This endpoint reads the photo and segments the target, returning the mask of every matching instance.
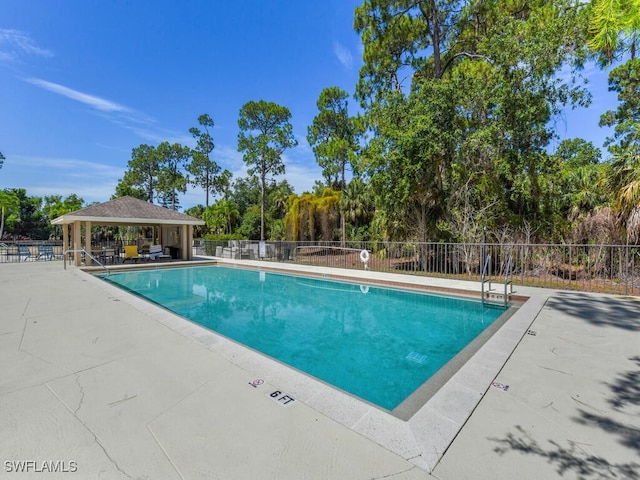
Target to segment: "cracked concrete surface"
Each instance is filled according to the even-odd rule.
[[[76,478],[126,479],[251,478],[389,478],[401,480],[427,478],[427,472],[299,402],[291,408],[283,408],[264,394],[277,388],[266,383],[258,389],[248,385],[255,376],[212,352],[204,345],[164,326],[139,308],[118,300],[86,279],[86,274],[76,269],[64,271],[60,262],[4,264],[0,267],[0,301],[3,309],[0,324],[0,433],[0,478],[39,477],[46,474],[35,471],[46,461],[73,461],[77,466]],[[18,462],[36,462],[28,472],[16,473]],[[68,478],[71,473],[47,472],[45,478]]]
[[[437,479],[560,478],[565,479],[640,478],[640,349],[640,304],[639,300],[553,291],[548,302],[535,307],[535,324],[521,326],[524,333],[530,326],[538,334],[522,337],[514,353],[494,341],[490,349],[477,354],[482,369],[456,374],[453,388],[443,391],[406,423],[361,405],[339,392],[318,389],[303,379],[294,387],[301,400],[284,409],[268,393],[281,388],[285,378],[250,355],[230,353],[225,343],[195,330],[191,324],[169,322],[145,301],[99,287],[78,269],[63,270],[59,262],[0,264],[0,478],[69,478],[70,473],[13,472],[18,462],[73,461],[77,466],[76,478],[125,479],[269,479]],[[502,369],[495,380],[509,386],[509,390],[483,389],[478,379],[493,368]],[[474,405],[481,399],[470,418],[453,403]],[[267,382],[255,388],[250,384],[262,373]],[[508,329],[501,336],[519,339],[518,332]],[[393,441],[400,455],[381,445]],[[418,466],[438,464],[431,474]],[[431,444],[433,451],[419,450]]]

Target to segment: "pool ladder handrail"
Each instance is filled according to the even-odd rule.
[[[505,269],[504,284],[503,305],[506,309],[508,305],[509,295],[513,293],[513,276],[512,272],[513,262],[513,258],[511,254],[507,261]],[[491,276],[491,254],[486,255],[481,277],[481,298],[483,305],[487,300],[485,293],[485,283],[488,283],[488,288],[486,291],[487,295],[492,290],[491,283],[492,283]]]
[[[64,269],[66,270],[67,257],[68,253],[83,253],[88,256],[95,262],[107,271],[108,274],[110,274],[110,270],[98,259],[89,252],[88,252],[83,248],[81,249],[71,249],[63,251],[63,261]]]

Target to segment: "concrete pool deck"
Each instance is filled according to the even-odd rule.
[[[74,268],[63,270],[61,262],[28,262],[0,265],[0,477],[184,479],[196,478],[441,479],[640,478],[640,299],[517,287],[517,294],[532,297],[469,362],[470,369],[462,370],[406,423],[358,402],[305,376],[236,345]],[[404,282],[478,291],[477,283],[403,276]],[[373,280],[381,274],[310,268],[315,271]],[[493,378],[508,390],[489,386]]]

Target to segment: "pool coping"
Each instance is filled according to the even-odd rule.
[[[549,295],[545,290],[520,288],[517,297],[523,303],[471,358],[438,389],[425,404],[406,420],[402,419],[240,344],[174,314],[163,308],[90,275],[86,275],[102,288],[148,314],[165,326],[198,343],[255,376],[256,380],[279,386],[283,391],[317,411],[406,459],[418,467],[429,472],[433,470],[489,388],[543,306]],[[480,282],[472,282],[357,270],[347,270],[287,264],[276,264],[257,261],[206,259],[202,262],[179,262],[134,265],[114,270],[179,267],[212,264],[276,272],[298,273],[335,280],[381,284],[394,287],[478,297],[480,293]],[[100,272],[100,267],[82,269],[89,273]]]

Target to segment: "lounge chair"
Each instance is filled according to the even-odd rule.
[[[133,263],[137,263],[137,261],[143,259],[143,257],[139,256],[138,249],[138,247],[134,245],[129,245],[131,246],[124,246],[125,253],[125,257],[124,258],[123,263],[125,263],[129,260]]]
[[[36,259],[39,260],[42,258],[45,259],[52,260],[56,259],[53,251],[53,247],[50,245],[41,245],[39,246],[38,247],[38,254]]]
[[[31,251],[29,247],[25,245],[18,246],[19,250],[19,257],[25,261],[26,261],[30,258],[35,259],[37,259],[37,256],[31,253]]]
[[[149,248],[149,259],[154,260],[162,261],[163,260],[171,260],[171,255],[170,255],[163,253],[163,249],[162,245],[150,245]]]

